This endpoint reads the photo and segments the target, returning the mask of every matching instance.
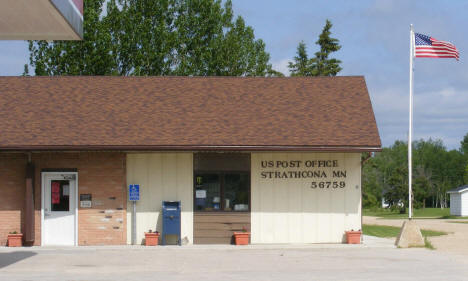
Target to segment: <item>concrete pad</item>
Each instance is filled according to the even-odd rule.
[[[393,238],[382,238],[373,236],[363,235],[363,245],[367,246],[365,247],[376,248],[394,248],[396,247]]]
[[[17,281],[15,280],[56,281],[72,280],[76,281],[133,280],[143,280],[232,281],[251,280],[262,281],[289,280],[416,280],[466,280],[468,269],[463,263],[446,254],[419,248],[404,249],[362,246],[358,247],[324,248],[288,248],[232,247],[222,247],[218,245],[211,247],[179,247],[175,246],[165,247],[100,247],[28,248],[20,250],[3,247],[0,252],[0,280]]]
[[[364,236],[369,238],[368,243],[358,244],[346,244],[342,243],[330,244],[323,243],[323,244],[316,243],[312,244],[251,244],[238,246],[227,244],[204,244],[177,246],[179,245],[170,245],[150,247],[142,245],[120,245],[98,246],[39,246],[12,248],[8,247],[0,247],[0,253],[5,252],[11,252],[12,249],[18,252],[28,252],[32,251],[39,252],[62,251],[66,252],[71,251],[77,252],[84,251],[114,250],[133,251],[152,251],[156,250],[181,251],[206,250],[218,251],[233,250],[237,251],[248,250],[281,250],[304,249],[339,249],[360,248],[377,246],[382,243],[377,242],[380,238],[369,236]]]
[[[412,220],[408,220],[404,222],[403,221],[403,225],[399,235],[396,240],[395,244],[396,246],[401,248],[416,247],[424,247],[425,243],[419,227],[416,222],[417,221]]]

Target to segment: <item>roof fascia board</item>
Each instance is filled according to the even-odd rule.
[[[0,151],[22,151],[26,150],[31,151],[64,151],[73,150],[77,151],[90,150],[109,150],[132,151],[214,151],[273,151],[312,151],[335,152],[378,152],[382,150],[380,146],[311,146],[219,146],[199,145],[179,146],[175,145],[167,146],[148,146],[126,145],[121,146],[119,145],[114,146],[98,145],[85,145],[77,146],[72,145],[68,146],[12,146],[0,147]]]
[[[450,190],[446,192],[449,194],[455,194],[462,193],[468,190],[468,187],[465,188],[460,190]]]

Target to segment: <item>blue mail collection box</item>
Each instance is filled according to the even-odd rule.
[[[163,226],[162,237],[162,244],[166,246],[166,235],[177,235],[177,241],[178,245],[181,245],[181,210],[180,201],[163,201],[162,204]]]

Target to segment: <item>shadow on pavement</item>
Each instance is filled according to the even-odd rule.
[[[28,251],[16,251],[18,252],[0,253],[0,269],[7,266],[31,257],[37,255],[37,253]]]

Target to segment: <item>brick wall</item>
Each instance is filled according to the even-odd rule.
[[[19,232],[21,231],[22,211],[24,203],[25,182],[26,162],[26,156],[23,154],[0,154],[0,233],[0,245],[4,247],[7,243],[7,236],[9,232],[15,231]]]
[[[34,245],[40,245],[41,233],[41,170],[46,169],[78,169],[78,194],[92,194],[93,208],[79,208],[78,223],[78,229],[79,245],[109,245],[126,244],[126,179],[125,154],[114,152],[83,152],[65,153],[52,152],[48,153],[32,153],[32,160],[36,168],[35,179],[35,240]],[[6,239],[6,235],[9,231],[18,230],[24,221],[21,214],[24,206],[25,172],[27,157],[23,154],[0,154],[0,186],[2,193],[0,197],[0,241],[4,246]]]

